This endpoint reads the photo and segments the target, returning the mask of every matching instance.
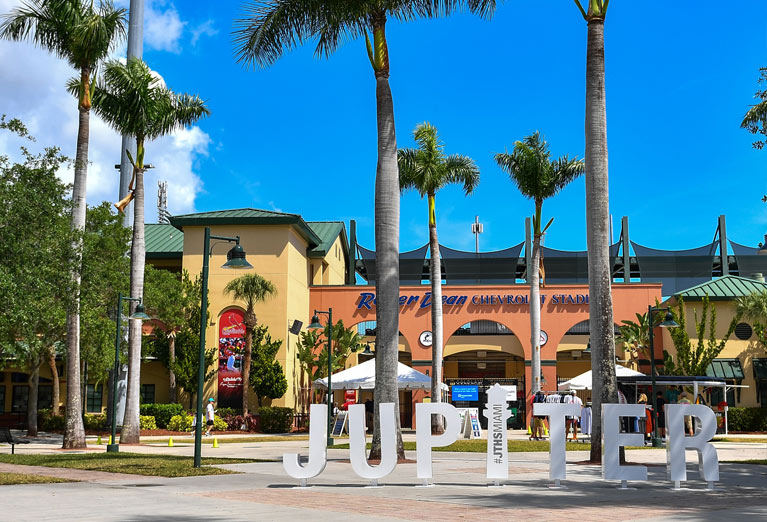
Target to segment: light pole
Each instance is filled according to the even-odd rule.
[[[141,298],[123,297],[122,293],[118,293],[118,301],[116,319],[115,354],[113,376],[112,405],[111,403],[112,413],[111,438],[111,443],[107,445],[106,452],[119,452],[119,445],[116,439],[117,416],[116,412],[117,396],[117,389],[119,370],[119,361],[121,333],[121,327],[122,305],[124,301],[128,301],[139,302],[135,310],[129,319],[142,320],[146,320],[151,318],[145,313]]]
[[[667,311],[664,321],[657,326],[667,328],[679,327],[679,324],[674,320],[669,307],[654,307],[648,304],[648,335],[651,364],[651,386],[653,421],[653,426],[652,447],[662,447],[662,440],[658,435],[658,418],[656,390],[656,371],[654,347],[654,328],[653,313],[660,311]]]
[[[240,245],[240,236],[232,237],[210,235],[210,227],[204,227],[204,241],[202,275],[201,304],[198,381],[197,392],[197,406],[195,428],[194,468],[201,467],[202,417],[205,365],[205,338],[207,323],[207,298],[208,290],[209,258],[211,254],[210,239],[234,242],[235,246],[227,252],[227,261],[221,268],[234,269],[249,269],[254,267],[246,259],[246,254]],[[247,382],[247,376],[244,376],[243,383]]]
[[[331,436],[332,432],[332,385],[331,381],[332,377],[332,358],[333,354],[332,347],[332,330],[333,326],[332,315],[332,307],[325,311],[321,311],[315,310],[311,322],[307,327],[309,329],[317,329],[322,328],[319,319],[319,314],[323,314],[328,316],[328,334],[327,338],[328,360],[327,404],[328,414],[328,421],[327,444],[329,446],[333,445],[333,440]]]

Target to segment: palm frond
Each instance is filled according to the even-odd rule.
[[[232,297],[236,300],[245,302],[248,310],[251,311],[256,303],[265,301],[268,298],[277,295],[277,290],[273,283],[256,273],[241,276],[229,282],[225,287],[224,292]]]
[[[465,195],[470,195],[478,185],[480,178],[479,169],[473,160],[467,156],[461,155],[450,155],[445,160],[444,164],[445,176],[448,183],[463,184],[463,188]]]

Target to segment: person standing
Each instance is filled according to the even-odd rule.
[[[666,419],[665,418],[665,406],[666,402],[663,396],[663,392],[658,391],[656,395],[657,420],[658,432],[661,438],[665,438]]]
[[[568,435],[572,426],[573,436],[572,440],[577,442],[578,422],[578,417],[572,416],[566,416],[566,440]],[[564,403],[574,404],[578,405],[581,410],[583,409],[583,404],[582,400],[578,397],[575,390],[571,390],[569,395],[564,396]]]
[[[207,427],[206,432],[206,436],[210,435],[214,425],[215,412],[214,405],[214,398],[210,397],[208,402],[206,410],[206,423]]]
[[[690,436],[694,436],[693,423],[692,416],[686,415],[684,418],[685,429],[686,433]],[[688,405],[692,404],[686,392],[682,392],[679,399],[678,404],[683,404]]]

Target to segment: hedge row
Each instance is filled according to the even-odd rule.
[[[748,432],[767,431],[767,407],[753,407],[749,408],[737,407],[730,407],[728,410],[728,427],[729,431],[743,431]]]
[[[185,408],[180,404],[173,403],[169,404],[142,404],[140,407],[140,416],[151,416],[155,418],[157,428],[162,429],[167,429],[172,417],[179,415],[183,415],[185,412]]]

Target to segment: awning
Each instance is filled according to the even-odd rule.
[[[754,376],[755,380],[767,380],[767,358],[754,358],[752,361]]]
[[[332,375],[332,390],[352,390],[356,389],[371,390],[375,389],[375,358],[337,373]],[[398,362],[398,368],[397,385],[399,390],[408,390],[419,389],[428,390],[431,386],[431,377]],[[319,387],[327,388],[327,378],[314,380],[314,384]],[[441,389],[446,389],[444,382]]]
[[[592,389],[592,371],[590,370],[558,385],[558,390],[579,390]],[[616,364],[616,377],[645,377],[644,374]]]
[[[736,359],[714,359],[705,371],[708,376],[729,379],[741,380],[744,379],[744,373],[739,359],[735,358]]]

